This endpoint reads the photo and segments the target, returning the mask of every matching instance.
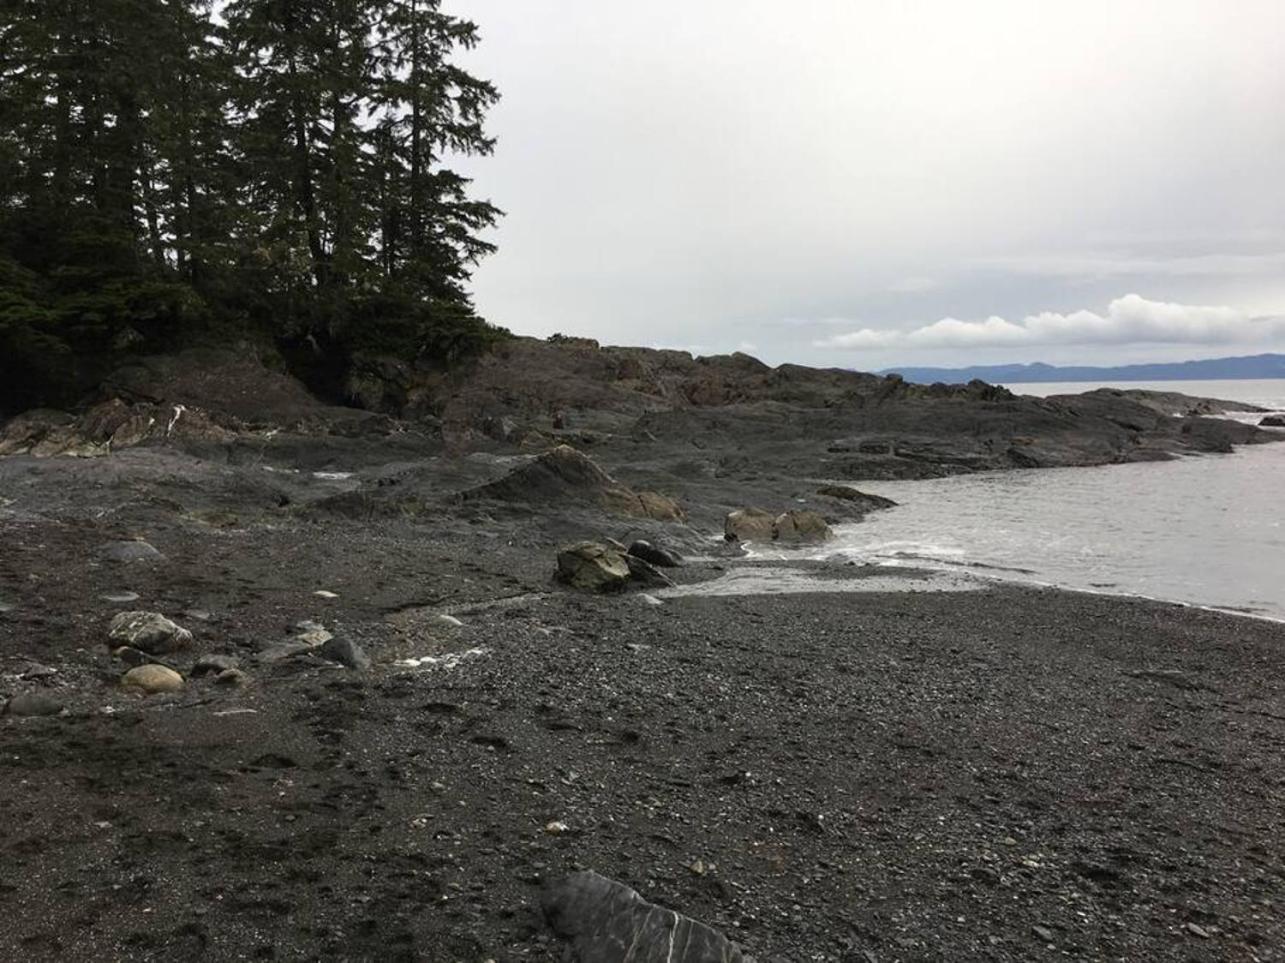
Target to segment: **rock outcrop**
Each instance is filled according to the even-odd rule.
[[[738,963],[749,962],[738,946],[712,928],[672,910],[646,902],[634,889],[590,871],[573,874],[546,886],[540,903],[550,927],[569,944],[570,963]]]
[[[1269,414],[1260,419],[1259,424],[1262,427],[1277,428],[1285,428],[1285,414]]]
[[[863,492],[850,486],[838,485],[826,485],[817,489],[817,494],[845,502],[850,506],[861,511],[866,512],[895,507],[897,503],[890,499],[881,496]]]
[[[663,521],[681,520],[684,516],[682,509],[673,499],[655,492],[635,491],[612,477],[587,456],[569,445],[561,445],[531,459],[497,481],[472,489],[464,494],[465,500],[492,499],[499,501],[549,505],[585,503],[594,504],[610,512]]]

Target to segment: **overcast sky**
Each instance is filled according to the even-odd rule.
[[[611,343],[682,347],[702,354],[743,349],[764,359],[873,369],[901,363],[957,364],[1023,361],[1122,363],[1285,350],[1285,129],[1285,0],[902,0],[646,0],[447,0],[446,9],[475,19],[484,38],[465,63],[503,92],[489,125],[499,141],[494,157],[466,164],[477,190],[508,212],[493,238],[501,248],[475,274],[476,303],[489,319],[524,334],[575,333]]]

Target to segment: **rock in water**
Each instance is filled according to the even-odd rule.
[[[140,540],[128,540],[109,543],[102,548],[101,553],[104,557],[110,560],[125,563],[150,561],[155,562],[164,561],[165,557],[161,552],[147,542]]]
[[[557,579],[573,587],[603,591],[608,591],[624,587],[630,576],[630,569],[625,555],[616,548],[602,543],[586,541],[563,548],[557,555]]]
[[[50,693],[38,691],[22,692],[10,699],[6,707],[8,713],[15,716],[48,716],[55,715],[62,711],[64,705],[61,699]]]
[[[122,676],[122,685],[139,689],[149,694],[178,692],[184,687],[183,677],[172,669],[156,664],[146,664],[131,669]]]
[[[322,657],[360,671],[368,670],[371,666],[371,660],[358,644],[346,638],[340,637],[333,637],[316,649],[316,653]]]
[[[1285,428],[1285,414],[1270,414],[1265,416],[1259,421],[1259,425],[1263,427],[1268,427]]]
[[[806,510],[791,510],[777,517],[774,521],[773,529],[775,538],[780,541],[793,542],[805,542],[822,541],[830,538],[832,533],[828,525],[820,514]]]
[[[623,884],[591,872],[578,872],[548,885],[542,896],[542,908],[549,925],[570,944],[570,959],[576,963],[747,963],[740,948],[710,927],[665,908],[648,903],[636,892]]]
[[[109,627],[109,639],[118,645],[129,646],[152,655],[171,653],[189,647],[192,641],[192,634],[159,613],[142,611],[127,611],[117,614],[112,620]]]
[[[678,553],[656,546],[645,540],[638,540],[629,545],[628,554],[658,567],[676,567],[682,564],[681,557]]]
[[[866,511],[895,507],[897,503],[891,499],[861,491],[853,487],[841,485],[830,485],[817,488],[817,494],[846,501]]]
[[[749,541],[762,542],[771,541],[774,537],[774,528],[775,516],[765,510],[756,508],[746,508],[729,513],[725,519],[725,539],[729,541]]]

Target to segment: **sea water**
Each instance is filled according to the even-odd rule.
[[[840,526],[825,555],[895,566],[920,566],[1085,590],[1170,600],[1285,620],[1285,440],[1276,444],[1246,446],[1229,455],[1193,455],[1166,462],[1093,467],[992,472],[923,481],[862,484],[858,487],[895,499],[899,507],[868,515],[862,523]],[[1074,393],[1099,387],[1144,388],[1245,402],[1285,411],[1285,380],[1260,381],[1020,384],[1006,385],[1016,393],[1041,395]],[[1256,423],[1261,415],[1231,415]]]

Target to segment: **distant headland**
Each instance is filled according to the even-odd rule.
[[[1087,366],[1056,366],[1040,363],[975,366],[958,368],[916,367],[905,366],[883,369],[880,374],[899,374],[909,382],[929,384],[938,382],[957,383],[978,379],[991,383],[1016,383],[1102,381],[1217,380],[1285,378],[1285,354],[1266,353],[1257,355],[1198,360],[1175,363],[1159,363],[1101,367]]]

